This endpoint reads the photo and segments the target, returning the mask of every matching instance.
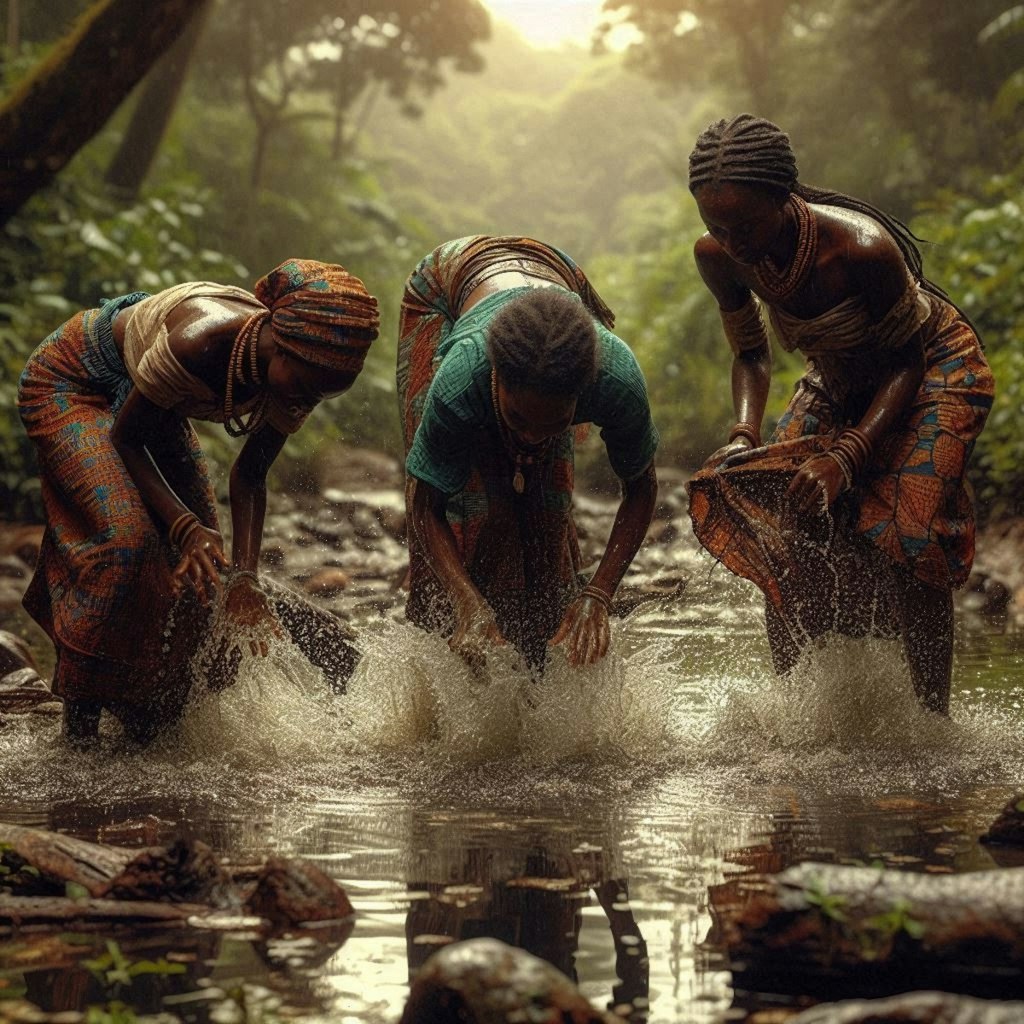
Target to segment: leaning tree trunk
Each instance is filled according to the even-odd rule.
[[[191,17],[184,31],[146,77],[123,138],[108,167],[105,177],[107,184],[126,199],[136,198],[149,171],[177,104],[194,51],[210,8],[210,0],[202,0],[201,9]]]
[[[6,222],[24,202],[53,178],[89,139],[97,133],[125,97],[175,39],[206,0],[151,0],[142,6],[135,0],[97,0],[67,37],[58,44],[50,56],[39,65],[0,108],[0,225]]]

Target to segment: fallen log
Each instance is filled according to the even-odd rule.
[[[793,867],[768,880],[763,892],[725,918],[723,933],[737,988],[761,992],[793,993],[836,997],[890,994],[911,988],[944,990],[990,997],[1019,994],[1024,988],[1024,868],[941,876],[810,863]]]
[[[939,992],[912,992],[881,1000],[853,1000],[819,1005],[790,1018],[786,1024],[1020,1024],[1024,1019],[1024,1003],[983,1000]]]
[[[280,932],[312,922],[341,922],[351,917],[353,910],[342,888],[309,861],[273,857],[257,869],[247,865],[235,872],[222,864],[209,847],[197,840],[177,840],[167,845],[131,849],[79,840],[62,834],[0,823],[0,930],[12,930],[28,922],[135,920],[208,923],[218,915],[252,915],[267,932]]]

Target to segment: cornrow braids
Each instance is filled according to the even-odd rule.
[[[486,344],[488,357],[503,385],[513,391],[526,390],[553,396],[577,396],[594,381],[598,365],[597,333],[592,317],[576,295],[559,288],[540,287],[529,289],[506,304],[490,324]]]
[[[977,333],[967,314],[937,284],[924,277],[922,255],[917,243],[923,241],[901,220],[868,202],[846,194],[805,184],[798,180],[798,167],[789,136],[772,122],[748,113],[742,113],[729,120],[721,119],[708,126],[699,136],[689,158],[689,187],[692,194],[703,186],[729,182],[763,189],[776,194],[795,193],[807,202],[839,207],[863,214],[875,220],[886,230],[900,250],[911,274],[924,290],[953,305]]]

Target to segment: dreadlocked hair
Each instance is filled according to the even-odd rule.
[[[879,223],[897,244],[912,275],[923,289],[950,303],[971,323],[967,316],[938,285],[924,277],[922,255],[916,243],[923,241],[901,220],[868,202],[840,192],[799,183],[797,163],[788,135],[772,122],[748,113],[742,113],[729,120],[721,119],[708,126],[699,136],[689,158],[689,189],[694,195],[701,187],[728,182],[762,189],[782,198],[792,192],[809,203],[835,206],[864,214]]]
[[[489,327],[486,345],[489,359],[503,385],[513,391],[527,390],[550,396],[576,396],[592,383],[597,373],[597,333],[592,317],[576,295],[557,288],[538,287],[529,289],[507,303],[499,312]]]

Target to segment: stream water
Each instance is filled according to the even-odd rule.
[[[12,722],[0,737],[0,817],[114,843],[145,819],[150,838],[199,837],[234,862],[262,861],[270,852],[310,858],[342,884],[358,911],[344,942],[302,938],[264,944],[243,931],[120,935],[116,949],[132,963],[164,956],[180,970],[119,980],[103,967],[104,937],[68,937],[45,944],[0,940],[0,995],[21,993],[48,1012],[123,1002],[138,1011],[227,1024],[256,1020],[395,1022],[407,997],[409,976],[431,951],[453,938],[492,934],[545,956],[576,977],[584,995],[635,1020],[667,1024],[744,1020],[744,1008],[773,1005],[764,997],[735,995],[717,940],[713,917],[743,876],[803,860],[875,862],[908,871],[962,872],[993,866],[993,852],[976,840],[1024,777],[1024,632],[960,620],[952,717],[945,721],[917,709],[897,645],[836,640],[812,655],[784,686],[771,676],[759,604],[748,587],[720,573],[696,577],[681,598],[644,605],[616,627],[614,654],[594,669],[574,673],[557,661],[539,686],[499,654],[482,675],[473,675],[441,642],[386,617],[366,624],[361,633],[365,654],[346,696],[330,696],[313,668],[279,641],[268,659],[247,659],[234,689],[197,707],[178,732],[145,751],[125,746],[112,729],[98,752],[74,753],[60,743],[55,721],[25,716]]]

